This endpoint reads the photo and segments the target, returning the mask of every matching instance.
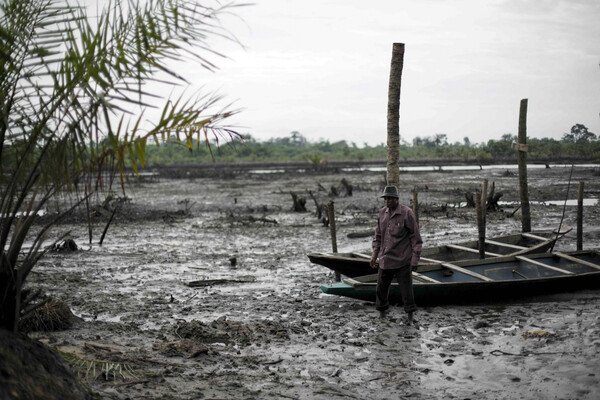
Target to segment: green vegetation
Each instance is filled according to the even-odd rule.
[[[0,0],[0,328],[16,332],[20,318],[36,306],[35,298],[26,295],[23,286],[31,270],[48,249],[42,246],[59,218],[73,210],[65,210],[46,226],[40,228],[33,225],[38,215],[52,199],[64,192],[71,192],[73,208],[88,201],[94,193],[111,190],[112,178],[119,177],[123,189],[124,168],[144,165],[147,142],[158,143],[169,138],[192,150],[194,143],[208,143],[209,138],[234,137],[238,134],[222,124],[233,113],[217,105],[219,97],[200,95],[164,98],[173,85],[187,86],[185,79],[168,65],[183,58],[211,71],[215,68],[211,58],[219,56],[206,41],[213,36],[236,40],[219,25],[218,17],[231,11],[233,4],[223,6],[215,2],[217,8],[204,6],[193,0],[115,0],[108,2],[101,14],[90,18],[75,0]],[[153,119],[143,112],[156,103],[160,113]]]
[[[385,145],[370,146],[366,145],[359,147],[354,143],[321,141],[314,143],[309,142],[299,132],[294,131],[287,137],[271,139],[263,142],[257,141],[248,135],[243,135],[224,145],[217,146],[215,141],[212,148],[215,161],[226,162],[247,161],[273,162],[282,161],[305,161],[313,165],[318,165],[335,160],[363,160],[386,159],[388,150]],[[405,142],[400,144],[400,160],[437,159],[455,159],[467,162],[513,158],[515,154],[512,144],[517,141],[516,135],[505,134],[498,140],[490,140],[486,143],[472,144],[467,137],[463,143],[448,144],[446,135],[438,134],[432,137],[416,137],[411,145]],[[531,159],[555,159],[575,157],[600,161],[600,140],[583,125],[575,124],[569,133],[565,133],[561,140],[528,138],[529,157]],[[165,165],[183,163],[194,163],[211,162],[213,159],[207,147],[200,146],[192,152],[174,141],[167,141],[159,146],[148,145],[146,149],[146,161],[152,165]]]

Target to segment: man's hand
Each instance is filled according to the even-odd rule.
[[[412,265],[411,268],[412,271],[416,271],[418,267],[418,265]]]
[[[377,259],[371,259],[370,263],[370,267],[374,269],[377,269],[378,267],[378,263]]]

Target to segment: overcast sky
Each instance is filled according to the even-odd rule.
[[[254,5],[238,9],[236,18],[223,18],[224,26],[236,35],[245,47],[221,45],[229,59],[217,60],[220,70],[210,74],[195,68],[184,72],[193,84],[218,91],[244,111],[235,120],[242,133],[248,133],[258,140],[287,136],[295,130],[310,140],[345,141],[373,145],[386,142],[387,91],[393,42],[403,42],[406,47],[401,93],[400,136],[410,144],[414,138],[446,134],[450,143],[469,138],[472,143],[498,139],[505,133],[517,134],[520,99],[528,98],[528,137],[560,139],[575,123],[581,123],[600,137],[600,0],[257,0]]]

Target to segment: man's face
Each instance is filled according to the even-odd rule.
[[[390,209],[392,209],[392,210],[396,208],[398,204],[398,198],[394,197],[384,197],[384,201],[386,206]]]

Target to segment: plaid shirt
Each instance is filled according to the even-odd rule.
[[[419,260],[422,247],[422,240],[413,210],[405,205],[399,204],[391,213],[387,206],[380,209],[377,225],[375,229],[375,234],[372,242],[373,256],[374,259],[379,258],[379,268],[384,269],[394,269],[409,266],[416,266]]]

